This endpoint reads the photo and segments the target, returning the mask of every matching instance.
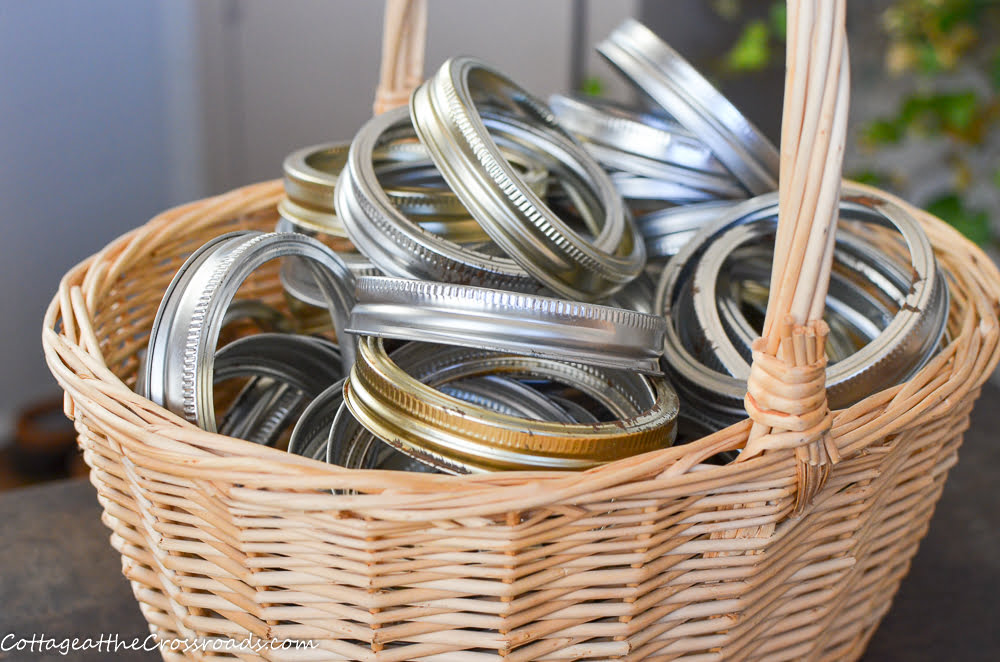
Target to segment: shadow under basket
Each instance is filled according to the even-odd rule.
[[[704,462],[721,451],[742,447],[751,426],[747,421],[692,443],[623,460],[581,473],[530,472],[459,476],[344,469],[201,430],[132,392],[137,364],[163,291],[186,256],[211,237],[231,230],[272,228],[282,183],[266,182],[171,210],[116,241],[66,275],[44,321],[43,338],[47,362],[63,389],[123,568],[150,628],[163,639],[216,637],[307,642],[309,647],[211,653],[211,659],[497,660],[565,659],[734,660],[849,660],[859,657],[905,575],[957,452],[980,386],[997,363],[1000,275],[987,256],[945,224],[914,208],[951,279],[950,344],[913,379],[836,413],[831,436],[840,457],[821,490],[793,517],[802,478],[793,450],[772,452],[724,467]],[[282,305],[276,269],[262,269],[240,293]],[[165,650],[165,660],[185,659],[181,653]]]

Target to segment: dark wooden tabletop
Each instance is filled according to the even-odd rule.
[[[952,471],[930,528],[889,614],[874,636],[864,662],[993,662],[1000,659],[1000,632],[996,615],[1000,604],[1000,440],[1000,389],[987,385],[977,407],[957,465]],[[100,510],[93,487],[84,480],[69,480],[36,487],[23,488],[0,494],[0,558],[5,565],[0,575],[0,639],[12,633],[19,637],[41,634],[58,639],[118,634],[121,641],[147,637],[147,626],[120,570],[120,559],[108,543],[109,532],[100,521]],[[38,653],[0,651],[0,660],[56,661],[155,660],[160,656],[147,652],[78,652],[63,656],[57,651]]]

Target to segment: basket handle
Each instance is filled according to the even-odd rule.
[[[396,107],[407,105],[411,92],[423,81],[424,57],[427,22],[427,0],[386,0],[383,32],[380,77],[373,106],[376,115]]]
[[[825,342],[829,330],[822,320],[833,258],[849,100],[849,65],[845,26],[846,0],[788,0],[788,30],[779,183],[779,218],[768,305],[763,334],[753,345],[753,358],[745,404],[753,424],[741,460],[749,459],[767,451],[793,452],[796,459],[796,495],[792,515],[800,514],[826,482],[830,466],[840,459],[829,433],[832,421],[825,390]]]

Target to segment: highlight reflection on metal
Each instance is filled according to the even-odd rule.
[[[606,174],[581,145],[560,126],[544,104],[506,77],[477,59],[463,57],[446,60],[438,72],[414,91],[409,108],[414,127],[444,178],[495,243],[529,273],[559,295],[582,301],[600,300],[612,294],[641,272],[645,259],[644,247],[626,209]],[[537,196],[501,153],[481,114],[481,109],[492,109],[498,117],[517,125],[526,145],[532,145],[534,158],[542,159],[551,175],[580,194],[580,210],[589,209],[598,223],[591,240],[580,235]]]
[[[889,201],[844,184],[834,270],[826,313],[831,327],[831,346],[841,350],[827,369],[828,395],[831,406],[839,409],[909,378],[933,356],[946,329],[948,305],[947,282],[938,268],[926,235],[912,216]],[[747,342],[759,333],[745,320],[743,303],[731,300],[733,290],[719,292],[719,283],[732,282],[725,269],[746,269],[746,260],[729,260],[729,256],[773,232],[777,211],[777,194],[769,194],[746,201],[706,227],[666,265],[656,292],[656,307],[669,319],[663,361],[685,403],[684,414],[716,428],[746,417],[742,405],[749,368]],[[873,245],[868,227],[893,230],[906,249],[908,263],[899,263],[885,247]],[[765,287],[770,267],[761,283]]]
[[[227,234],[211,240],[191,255],[178,271],[163,297],[152,326],[141,386],[143,395],[209,431],[216,431],[215,414],[212,405],[213,361],[219,334],[226,311],[243,281],[261,265],[275,258],[294,256],[308,260],[331,317],[338,338],[346,339],[344,327],[354,300],[354,277],[341,259],[328,248],[313,239],[294,233],[270,234],[246,231]],[[355,360],[353,342],[342,341],[340,351],[343,368],[348,370]]]
[[[347,330],[352,333],[512,352],[657,374],[666,324],[662,317],[611,307],[460,285],[381,277],[365,277],[357,280],[356,301]]]
[[[646,242],[647,253],[650,258],[669,257],[679,252],[697,233],[700,229],[712,221],[719,218],[740,201],[719,200],[696,203],[673,207],[643,215],[637,218],[637,225]]]
[[[583,140],[622,152],[697,172],[712,173],[731,179],[728,171],[713,155],[710,149],[701,141],[677,123],[668,119],[639,114],[627,107],[613,105],[608,102],[595,99],[579,99],[556,94],[549,97],[549,106],[555,114],[560,124]]]
[[[592,424],[571,424],[529,420],[492,412],[447,395],[415,379],[401,366],[406,364],[404,352],[419,352],[423,360],[438,361],[444,353],[409,343],[390,359],[379,338],[365,337],[359,341],[358,360],[344,388],[345,404],[352,414],[366,429],[404,452],[447,472],[461,472],[506,469],[579,469],[670,445],[674,437],[678,398],[663,378],[645,378],[635,372],[603,369],[538,358],[496,353],[478,360],[462,361],[462,369],[451,374],[467,377],[512,372],[561,381],[571,368],[575,387],[596,392],[594,397],[607,397],[610,390],[627,399],[638,413],[622,420]],[[454,362],[442,365],[442,371]]]

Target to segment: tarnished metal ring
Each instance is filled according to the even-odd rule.
[[[912,272],[909,264],[901,264],[844,228],[837,235],[835,258],[830,276],[825,318],[830,327],[827,349],[831,364],[845,359],[879,336],[891,323],[903,304],[911,286]],[[700,260],[693,278],[696,321],[710,337],[725,335],[743,359],[734,369],[738,375],[751,358],[751,346],[761,330],[752,326],[743,313],[746,299],[737,297],[732,279],[734,271],[755,280],[758,285],[758,310],[761,323],[766,310],[767,290],[773,256],[773,239],[777,223],[759,223],[735,227],[718,238]],[[724,342],[716,352],[721,366],[732,375],[728,365],[735,355]],[[759,245],[760,240],[770,238],[766,245]],[[719,334],[717,324],[722,326],[723,333]]]
[[[833,407],[845,406],[873,393],[906,380],[931,358],[945,330],[949,299],[947,285],[937,266],[930,243],[914,217],[886,199],[877,199],[870,193],[859,195],[846,190],[841,202],[841,215],[847,218],[891,226],[898,230],[910,251],[911,263],[905,270],[897,267],[895,276],[888,274],[894,283],[883,277],[882,287],[894,286],[889,296],[902,296],[899,309],[886,327],[855,353],[830,365],[827,371],[828,396]],[[738,378],[747,379],[750,365],[722,329],[716,297],[715,281],[710,274],[723,257],[722,253],[753,239],[756,233],[749,229],[733,228],[717,238],[699,260],[694,275],[696,317],[713,344],[713,350],[726,370]],[[768,210],[771,224],[777,223],[777,193],[758,198],[760,208]],[[892,259],[875,253],[868,253],[872,268],[881,271],[891,267]],[[769,221],[763,218],[754,222],[755,226]]]
[[[604,171],[571,135],[561,128],[544,103],[486,64],[473,58],[461,57],[447,60],[437,73],[415,90],[410,101],[410,114],[417,133],[451,187],[498,246],[554,292],[572,299],[591,301],[608,297],[641,272],[646,254],[632,219]],[[480,116],[479,106],[528,122],[537,130],[531,140],[547,139],[548,145],[535,145],[556,160],[558,166],[549,168],[556,177],[575,180],[590,191],[600,204],[600,232],[590,240],[576,233],[533,192],[501,153]]]
[[[677,397],[667,382],[660,378],[643,378],[649,389],[649,397],[641,404],[642,412],[628,419],[594,424],[567,424],[529,420],[497,414],[446,395],[410,376],[388,357],[379,338],[364,337],[359,342],[358,360],[344,388],[345,404],[362,425],[387,442],[444,470],[456,472],[541,468],[556,469],[579,469],[671,445],[676,431]],[[566,363],[532,357],[537,364],[535,372],[544,378],[557,378]],[[495,355],[475,372],[462,375],[495,374],[503,369],[504,357]],[[605,374],[605,385],[615,382],[614,372],[589,368]],[[516,368],[522,371],[526,357],[517,357]],[[628,371],[616,371],[627,379]]]
[[[828,397],[832,408],[846,407],[864,397],[904,380],[928,361],[940,343],[947,317],[947,286],[937,267],[929,241],[919,225],[906,211],[887,200],[845,183],[842,191],[841,218],[898,228],[910,250],[912,265],[911,285],[900,311],[879,337],[860,351],[828,368]],[[690,393],[697,407],[726,414],[720,419],[717,415],[713,420],[729,423],[744,417],[743,404],[749,365],[745,363],[740,375],[731,376],[710,368],[690,352],[690,347],[701,344],[714,350],[722,346],[731,347],[727,338],[684,338],[679,320],[694,319],[693,294],[690,290],[693,274],[707,246],[734,226],[776,218],[778,201],[776,193],[754,198],[735,207],[727,214],[704,228],[666,267],[657,288],[656,307],[668,320],[663,361],[668,372],[675,377],[679,392]]]

